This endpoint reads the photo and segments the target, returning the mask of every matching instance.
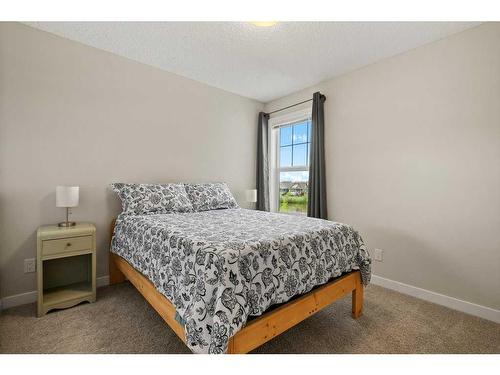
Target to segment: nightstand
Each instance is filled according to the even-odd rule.
[[[74,226],[65,228],[54,225],[39,227],[37,233],[37,278],[38,292],[37,317],[43,316],[52,309],[68,308],[84,301],[95,302],[96,298],[96,229],[94,224],[88,223],[78,223]]]

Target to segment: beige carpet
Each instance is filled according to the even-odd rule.
[[[365,295],[365,313],[359,320],[353,320],[350,315],[350,297],[338,302],[257,349],[254,353],[500,353],[500,325],[410,297],[376,286],[368,286]],[[188,349],[129,283],[98,289],[98,301],[93,304],[82,304],[73,308],[52,312],[42,318],[35,318],[35,305],[31,304],[5,310],[0,315],[0,353],[189,353]]]

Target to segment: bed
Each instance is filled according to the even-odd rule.
[[[247,353],[346,295],[352,292],[352,316],[357,319],[363,312],[363,286],[369,283],[371,260],[359,234],[349,225],[301,216],[272,213],[232,207],[223,209],[162,214],[130,215],[121,214],[111,225],[110,270],[110,284],[117,283],[128,279],[194,353]]]

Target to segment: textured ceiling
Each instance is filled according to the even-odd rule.
[[[452,22],[286,22],[265,28],[242,22],[32,22],[27,24],[34,27],[205,83],[235,93],[264,102],[278,98],[328,79],[477,25],[479,23]]]

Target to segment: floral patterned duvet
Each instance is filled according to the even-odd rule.
[[[299,216],[264,212],[237,208],[188,213],[149,215],[120,215],[116,223],[111,250],[122,257],[154,283],[158,291],[167,297],[174,305],[185,324],[187,344],[194,353],[225,353],[229,339],[244,326],[249,316],[261,315],[271,305],[285,302],[299,294],[303,294],[335,277],[352,270],[360,269],[364,285],[369,282],[371,273],[370,267],[371,261],[359,234],[349,226],[344,224]]]

